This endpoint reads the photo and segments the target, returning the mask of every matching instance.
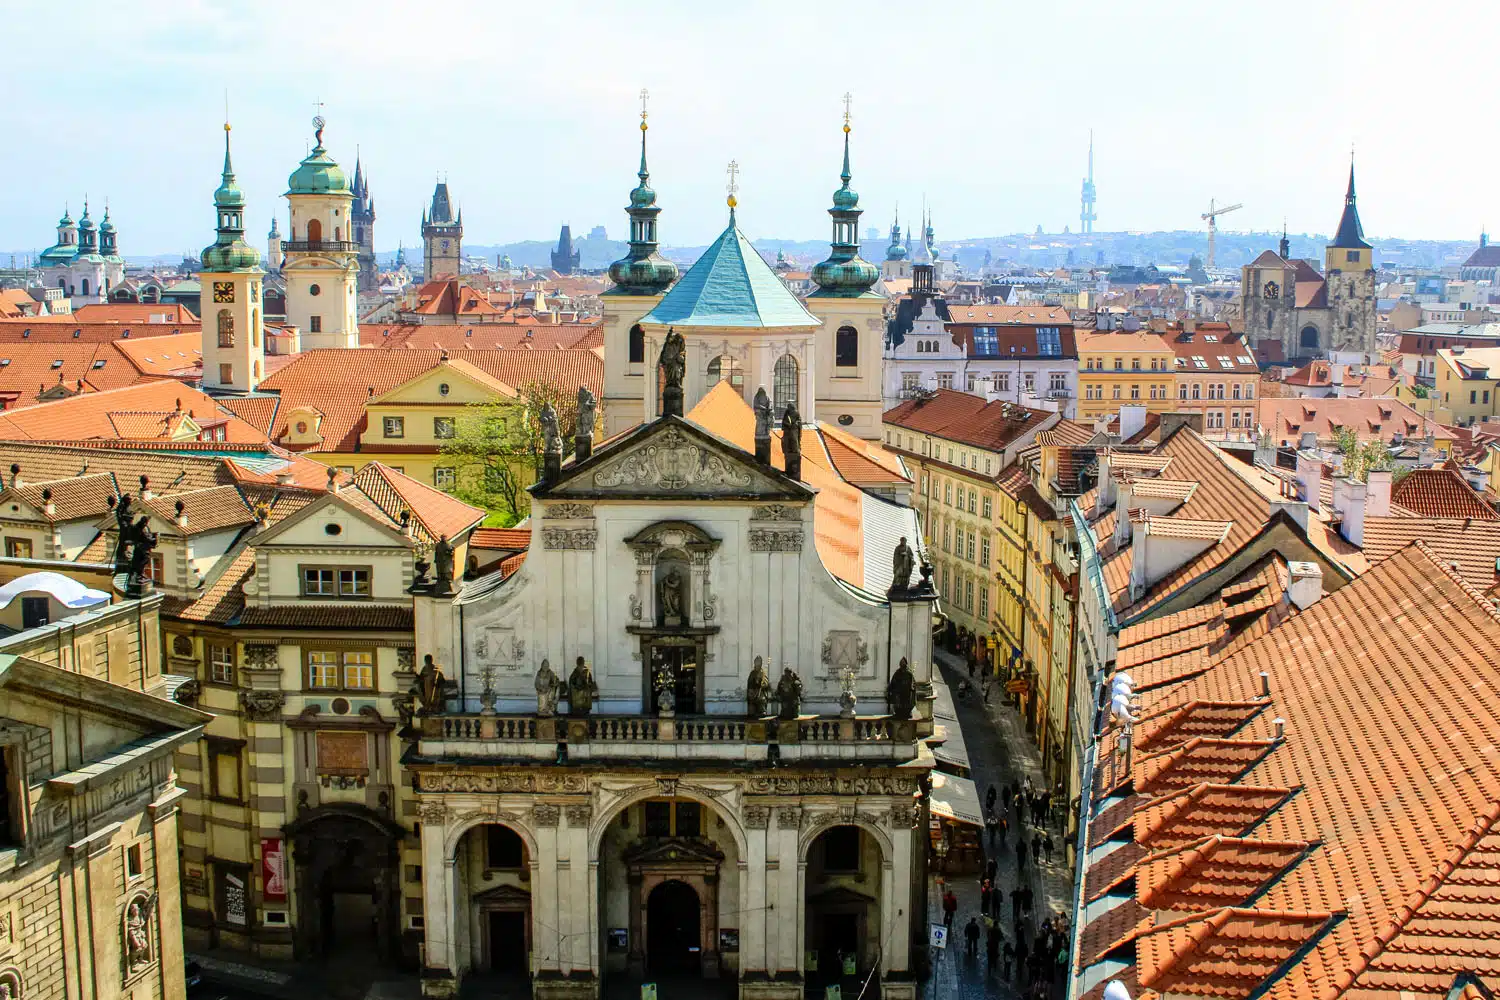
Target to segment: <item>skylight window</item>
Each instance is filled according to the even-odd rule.
[[[1174,365],[1177,367],[1185,367],[1186,363],[1185,359],[1178,357],[1174,359]]]
[[[51,368],[56,369],[60,369],[63,365],[63,361],[59,359],[60,360],[54,360],[51,364]]]
[[[1214,334],[1205,334],[1204,337],[1205,342],[1212,343],[1218,342],[1218,337]]]
[[[106,361],[102,359],[93,362],[92,368],[96,370],[105,368]]]
[[[1195,367],[1201,369],[1206,369],[1209,367],[1206,360],[1203,356],[1194,355],[1192,358]]]
[[[1234,361],[1228,356],[1221,355],[1217,357],[1218,361],[1222,368],[1229,369],[1234,369]]]
[[[1252,365],[1255,363],[1253,358],[1247,355],[1239,355],[1236,360],[1241,364],[1248,365]]]

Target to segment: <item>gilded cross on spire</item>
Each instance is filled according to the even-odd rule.
[[[847,133],[850,129],[852,115],[851,111],[852,99],[852,93],[846,92],[842,99],[844,104],[844,112],[843,117],[844,125],[844,129]]]
[[[733,210],[737,205],[737,200],[735,196],[739,188],[737,178],[740,169],[736,160],[731,160],[726,169],[728,180],[726,187],[728,193],[727,204]]]
[[[643,130],[645,127],[646,120],[648,117],[648,106],[649,94],[648,89],[643,87],[639,93],[639,97],[641,104],[641,110],[640,114]]]

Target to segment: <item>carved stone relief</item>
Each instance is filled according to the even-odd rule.
[[[799,806],[782,806],[777,809],[777,823],[778,829],[787,830],[794,830],[800,828],[802,812]]]
[[[828,669],[829,675],[837,677],[847,669],[861,675],[869,661],[868,644],[860,632],[849,630],[831,630],[826,636],[822,645],[822,662]]]
[[[244,647],[244,666],[251,669],[274,669],[277,665],[277,645],[267,643],[246,643]]]
[[[242,709],[249,721],[267,722],[280,720],[281,712],[286,700],[283,692],[270,690],[250,690],[241,692],[240,699]]]
[[[745,826],[750,829],[765,829],[768,825],[771,811],[769,807],[763,806],[746,806],[743,811],[743,815]]]
[[[598,532],[593,528],[576,528],[544,527],[542,531],[544,548],[558,550],[592,550],[596,547]]]
[[[592,815],[592,806],[585,804],[566,806],[565,810],[568,826],[575,828],[587,828]]]
[[[592,478],[594,487],[607,489],[622,488],[641,490],[680,490],[691,489],[701,492],[737,491],[750,486],[752,477],[722,456],[706,449],[690,439],[677,428],[669,428],[638,449],[612,462],[595,472]]]
[[[799,508],[787,505],[775,504],[754,507],[750,518],[756,521],[801,522],[801,512]]]
[[[594,516],[594,509],[591,504],[581,503],[556,503],[546,505],[543,512],[544,517],[554,519],[571,519],[590,518]]]
[[[153,921],[156,904],[156,895],[148,892],[135,895],[125,907],[122,929],[124,964],[124,975],[126,980],[147,970],[155,961],[155,949],[153,945]],[[0,999],[5,995],[0,991]]]
[[[543,803],[533,807],[532,814],[535,825],[539,827],[557,827],[561,810],[557,805]]]
[[[803,533],[801,529],[751,529],[747,532],[750,551],[769,552],[790,552],[801,551],[803,546]]]

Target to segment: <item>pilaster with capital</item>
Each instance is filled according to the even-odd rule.
[[[423,806],[421,825],[421,842],[424,908],[425,965],[428,969],[441,970],[455,976],[458,971],[452,924],[457,873],[453,859],[446,856],[445,842],[447,837],[446,812],[440,804],[430,803]]]

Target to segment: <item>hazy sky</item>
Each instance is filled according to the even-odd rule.
[[[417,241],[421,212],[441,171],[463,206],[469,244],[553,237],[564,220],[580,233],[599,223],[620,238],[637,158],[637,91],[651,89],[650,159],[665,243],[705,243],[723,227],[725,162],[741,163],[740,224],[751,237],[827,238],[827,208],[839,174],[841,95],[854,93],[853,171],[867,224],[887,228],[898,200],[905,222],[928,197],[940,240],[1076,226],[1089,129],[1095,130],[1099,230],[1197,228],[1210,197],[1245,203],[1224,228],[1330,232],[1338,222],[1351,142],[1357,146],[1361,215],[1371,235],[1473,239],[1484,221],[1500,227],[1500,132],[1481,122],[1493,94],[1493,49],[1500,21],[1494,2],[1402,4],[1307,1],[1289,5],[1072,3],[595,3],[330,3],[8,1],[0,11],[8,42],[1,66],[0,249],[45,248],[66,200],[76,217],[87,192],[98,214],[108,194],[125,254],[195,250],[211,240],[227,86],[238,175],[249,199],[248,230],[259,245],[275,211],[286,224],[285,181],[309,145],[315,100],[324,102],[329,151],[353,173],[356,145],[373,180],[379,250]]]

